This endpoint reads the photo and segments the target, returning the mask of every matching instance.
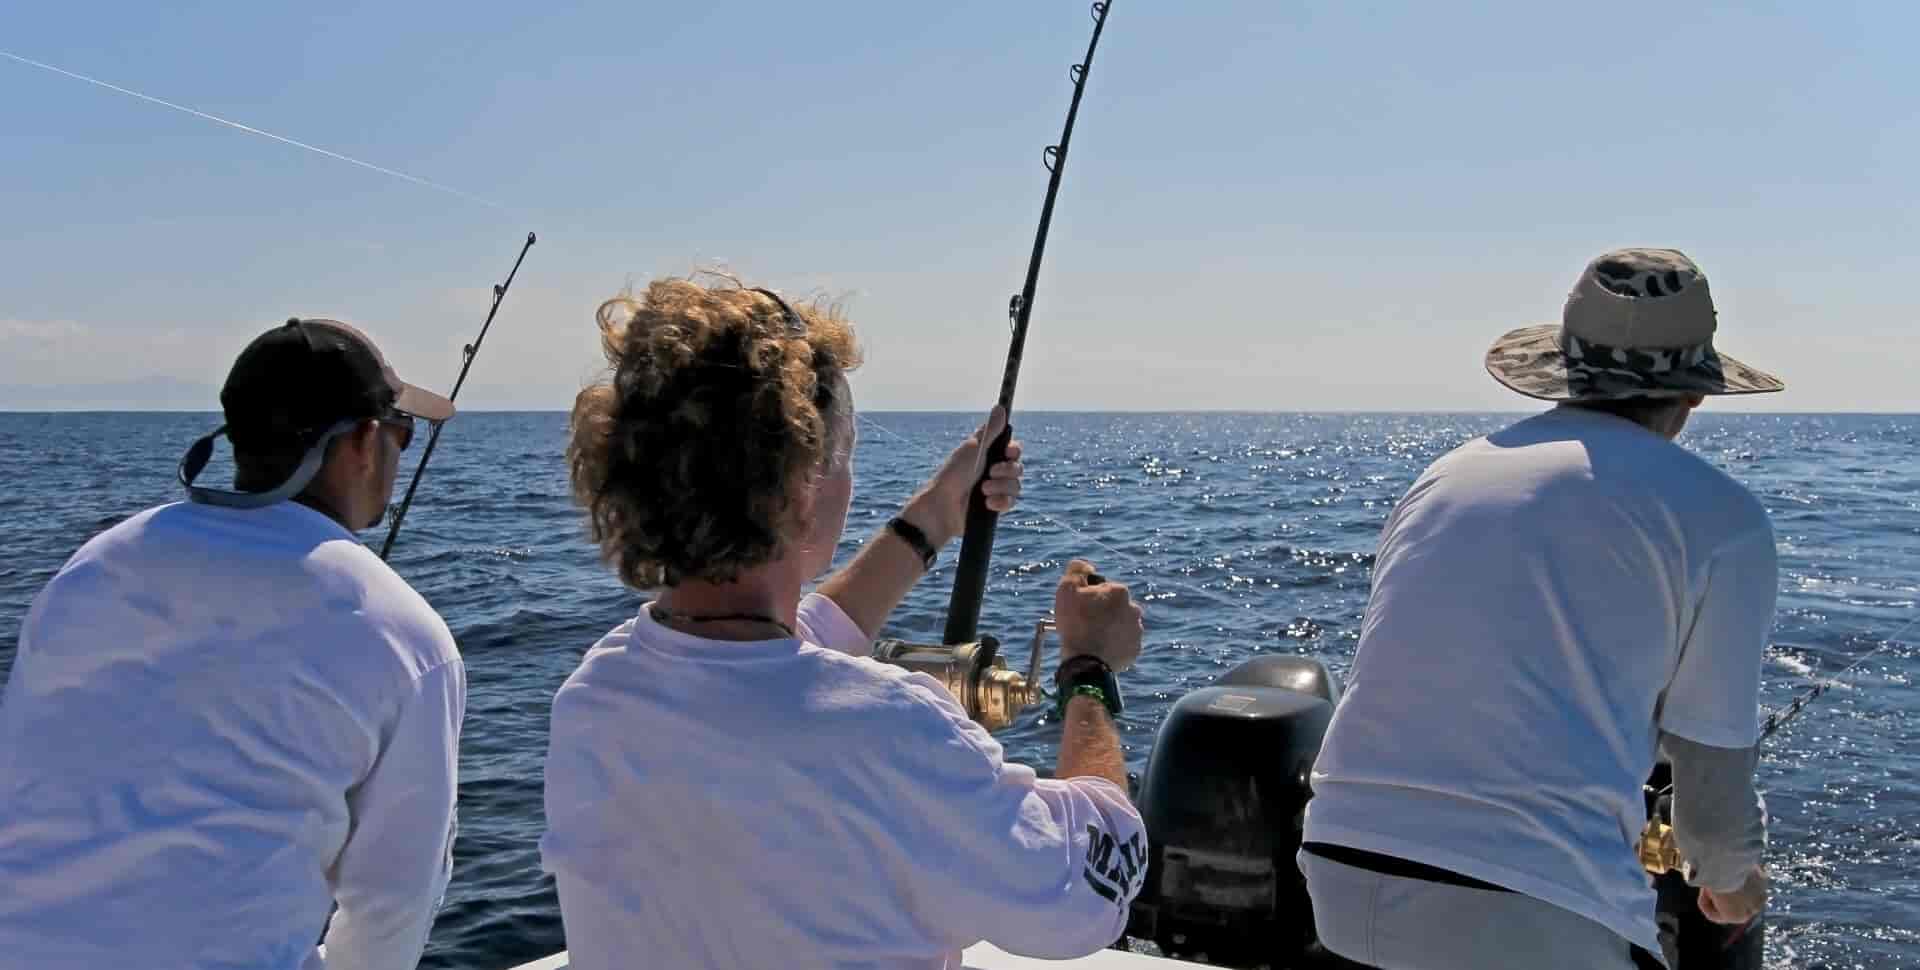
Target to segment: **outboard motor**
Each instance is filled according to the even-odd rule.
[[[1151,838],[1146,878],[1131,911],[1128,935],[1152,940],[1166,955],[1230,966],[1355,966],[1323,952],[1315,942],[1310,901],[1296,863],[1312,767],[1339,696],[1339,684],[1320,662],[1306,657],[1269,655],[1244,662],[1211,686],[1194,690],[1178,700],[1159,728],[1137,799]]]

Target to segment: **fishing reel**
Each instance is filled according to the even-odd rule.
[[[1649,882],[1656,895],[1656,920],[1660,945],[1668,966],[1712,970],[1757,970],[1764,966],[1765,910],[1744,925],[1730,926],[1709,921],[1699,907],[1699,890],[1688,882],[1688,862],[1677,844],[1672,823],[1673,797],[1669,764],[1657,764],[1643,791],[1648,816],[1635,847],[1636,859],[1648,875]]]
[[[1654,876],[1660,876],[1670,872],[1682,872],[1685,861],[1676,843],[1672,826],[1665,820],[1657,816],[1649,818],[1636,845],[1637,858],[1647,873]]]
[[[1671,769],[1666,763],[1659,763],[1642,788],[1647,820],[1635,845],[1636,858],[1648,874],[1656,879],[1670,873],[1684,873],[1685,860],[1677,845],[1672,824]]]
[[[1040,679],[1041,648],[1049,631],[1056,629],[1052,619],[1037,620],[1031,640],[1027,670],[1024,674],[1007,666],[996,637],[984,636],[977,641],[948,645],[917,644],[895,639],[875,641],[871,656],[876,660],[933,677],[953,696],[971,719],[990,732],[1006,728],[1028,708],[1040,704],[1047,698]]]
[[[1648,874],[1656,879],[1670,873],[1685,874],[1685,859],[1677,844],[1672,823],[1672,791],[1670,766],[1659,763],[1643,788],[1647,820],[1635,845],[1636,858]]]

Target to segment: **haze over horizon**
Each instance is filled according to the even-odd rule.
[[[217,5],[22,8],[6,15],[0,62],[0,175],[0,409],[213,409],[225,368],[250,336],[290,315],[340,316],[368,328],[407,379],[444,390],[528,230],[539,234],[460,396],[464,410],[563,410],[599,366],[592,309],[628,284],[721,264],[756,284],[843,300],[868,354],[853,383],[863,409],[980,411],[993,400],[1006,350],[1006,298],[1021,287],[1047,177],[1040,150],[1056,140],[1091,25],[1083,0],[963,5],[582,2],[562,9],[434,1],[398,8],[357,0],[321,9]],[[1487,344],[1507,329],[1552,320],[1584,262],[1615,245],[1676,246],[1697,259],[1713,284],[1724,351],[1785,378],[1786,393],[1712,402],[1723,412],[1920,412],[1915,192],[1917,69],[1906,51],[1920,8],[1888,2],[1763,9],[1626,4],[1607,11],[1500,1],[1465,11],[1414,5],[1115,2],[1079,116],[1036,301],[1018,404],[1020,410],[1527,411],[1543,405],[1501,389],[1480,367]],[[236,129],[210,115],[334,154]]]

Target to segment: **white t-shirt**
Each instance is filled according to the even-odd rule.
[[[1314,770],[1304,838],[1370,850],[1456,871],[1569,909],[1658,954],[1654,892],[1632,849],[1645,820],[1642,787],[1652,769],[1659,731],[1718,747],[1741,748],[1757,742],[1759,678],[1778,590],[1775,539],[1765,510],[1749,492],[1703,459],[1623,418],[1561,407],[1469,443],[1438,460],[1416,481],[1385,526],[1352,675]]]
[[[624,967],[959,968],[961,949],[983,940],[1018,954],[1062,959],[1094,952],[1118,938],[1144,871],[1144,826],[1122,790],[1100,779],[1039,780],[1030,768],[1002,761],[1002,748],[931,678],[866,659],[868,640],[831,600],[815,593],[800,604],[800,639],[720,643],[662,627],[645,609],[600,640],[555,697],[546,772],[545,868],[555,873],[572,967],[584,970]]]
[[[410,968],[415,966],[450,872],[458,735],[465,699],[464,669],[447,626],[422,598],[344,528],[311,508],[288,502],[253,511],[176,503],[141,513],[88,541],[38,594],[28,614],[0,711],[0,967],[57,968]],[[315,949],[326,926],[325,962]]]

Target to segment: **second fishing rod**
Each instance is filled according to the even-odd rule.
[[[461,368],[448,396],[450,402],[456,399],[492,323],[527,253],[536,241],[536,234],[530,231],[505,281],[494,286],[492,303],[477,337],[472,343],[463,346]],[[402,501],[392,508],[390,527],[379,552],[381,560],[387,559],[424,475],[427,464],[435,452],[444,424],[440,422],[434,422],[425,448]]]

